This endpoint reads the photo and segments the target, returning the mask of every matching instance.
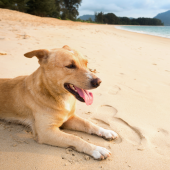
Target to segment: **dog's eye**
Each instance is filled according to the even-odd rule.
[[[73,64],[69,64],[71,65],[65,66],[70,69],[75,69],[77,67]]]

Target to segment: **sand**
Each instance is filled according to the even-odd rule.
[[[102,83],[100,87],[93,91],[94,97],[94,102],[91,106],[87,106],[83,103],[77,102],[77,106],[76,113],[80,116],[89,120],[107,129],[111,129],[117,132],[120,136],[118,140],[110,142],[98,137],[75,131],[66,131],[69,133],[79,136],[85,140],[94,144],[105,147],[112,152],[112,156],[106,160],[102,161],[97,161],[86,155],[70,149],[65,149],[36,143],[33,139],[29,128],[14,124],[11,124],[0,121],[0,169],[5,170],[52,170],[56,169],[61,170],[94,170],[98,169],[109,170],[170,170],[170,81],[170,39],[130,32],[116,29],[113,25],[86,24],[77,22],[68,21],[64,21],[48,18],[42,18],[14,11],[4,9],[0,9],[0,78],[12,78],[21,75],[29,75],[39,67],[38,62],[36,58],[29,59],[24,57],[23,54],[32,50],[41,49],[51,49],[67,45],[76,49],[86,56],[89,61],[89,68],[97,70],[97,75],[102,79]]]

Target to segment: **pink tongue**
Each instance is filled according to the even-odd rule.
[[[86,104],[87,105],[91,105],[93,102],[93,94],[90,92],[86,90],[78,88],[79,87],[74,86],[78,93],[84,100]]]

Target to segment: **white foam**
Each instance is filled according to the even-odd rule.
[[[115,26],[116,29],[126,30],[128,31],[140,33],[150,35],[158,36],[168,38],[170,38],[170,26]]]

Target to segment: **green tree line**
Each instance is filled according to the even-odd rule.
[[[39,16],[45,17],[49,17],[60,18],[66,20],[66,19],[75,20],[79,14],[78,9],[81,4],[82,0],[0,0],[0,8],[5,8],[27,13]]]
[[[130,19],[126,17],[117,17],[115,14],[111,13],[105,14],[102,12],[98,13],[95,13],[95,22],[99,23],[110,24],[127,25],[164,25],[161,20],[154,18],[144,18]]]

